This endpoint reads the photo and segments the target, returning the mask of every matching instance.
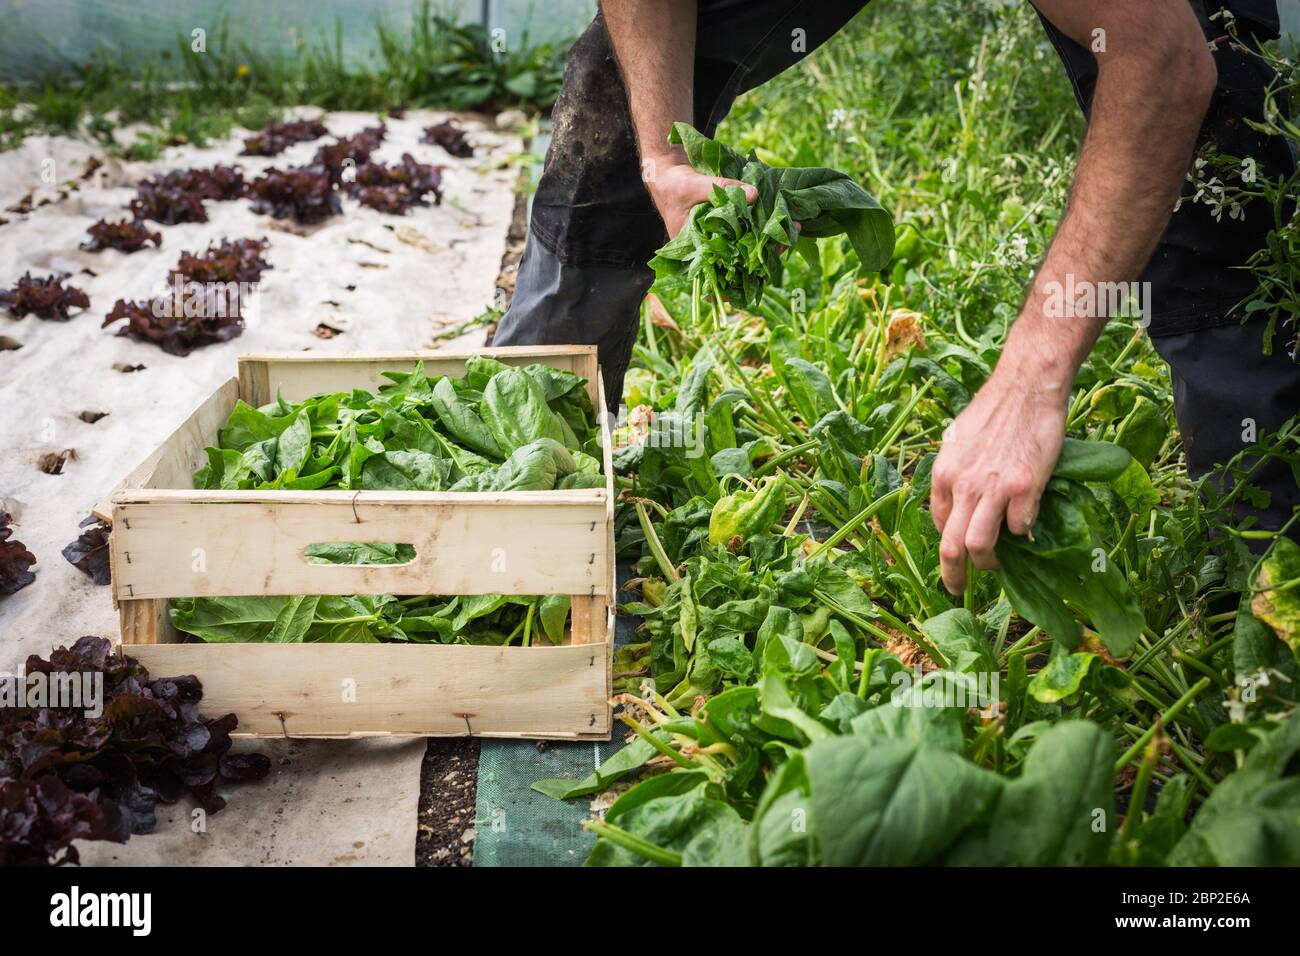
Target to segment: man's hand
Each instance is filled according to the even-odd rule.
[[[943,445],[934,467],[931,500],[932,516],[942,535],[940,551],[942,581],[953,594],[960,593],[966,584],[965,558],[968,552],[976,568],[993,571],[998,566],[994,551],[1004,520],[1013,534],[1027,535],[1034,524],[1041,496],[1061,450],[1065,429],[1066,399],[1058,389],[1031,375],[1004,373],[1000,367],[945,433]]]
[[[683,159],[679,162],[672,160],[663,163],[647,162],[647,188],[671,238],[678,234],[686,222],[692,207],[708,201],[715,185],[720,187],[739,186],[743,188],[748,202],[752,204],[757,199],[757,189],[753,186],[736,180],[705,175],[698,172]]]

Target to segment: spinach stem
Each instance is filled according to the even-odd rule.
[[[900,410],[890,428],[876,444],[873,450],[876,453],[888,448],[896,439],[908,422],[915,407],[930,389],[934,385],[935,379],[929,378],[920,386],[915,388],[907,404]]]
[[[1160,731],[1160,722],[1158,718],[1153,728],[1155,733],[1147,746],[1137,773],[1119,836],[1119,842],[1126,843],[1133,838],[1139,823],[1144,817],[1145,802],[1155,765],[1159,758],[1158,738]]]
[[[808,560],[814,559],[843,541],[847,536],[855,531],[873,516],[894,497],[892,491],[873,501],[856,515],[842,525],[830,536],[822,542],[807,555]]]
[[[817,448],[819,443],[815,438],[790,447],[778,454],[768,459],[754,471],[753,477],[760,477],[791,460],[799,457],[807,451]]]
[[[1214,683],[1221,687],[1226,686],[1226,682],[1222,676],[1196,657],[1187,654],[1175,646],[1171,652],[1174,659],[1183,665],[1199,672],[1210,678]]]
[[[639,522],[656,563],[666,579],[675,582],[680,580],[680,576],[668,557],[655,531],[642,501],[637,501],[635,505]]]
[[[614,825],[600,821],[587,821],[582,824],[587,829],[617,845],[650,861],[666,866],[680,867],[682,863],[682,856],[676,852],[660,847]]]
[[[1114,773],[1118,774],[1134,759],[1164,725],[1170,722],[1184,710],[1190,702],[1211,684],[1210,678],[1202,678],[1191,687],[1158,718],[1119,759],[1114,766]]]
[[[799,504],[796,508],[790,520],[784,528],[783,533],[784,537],[789,537],[793,535],[799,523],[802,519],[809,505],[809,501],[807,493],[805,491]]]
[[[665,742],[656,737],[634,718],[629,715],[624,715],[621,719],[641,737],[645,739],[658,751],[682,766],[689,769],[698,769],[699,765],[694,761],[686,757],[671,747]]]
[[[1170,739],[1170,746],[1172,751],[1186,770],[1194,776],[1205,788],[1207,793],[1212,792],[1215,786],[1214,782],[1205,772],[1203,767],[1197,764],[1192,754],[1176,742]]]

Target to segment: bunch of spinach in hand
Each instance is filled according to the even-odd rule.
[[[1133,460],[1128,451],[1110,442],[1067,439],[1042,499],[1031,536],[1025,539],[1003,530],[995,549],[1001,567],[995,574],[1016,612],[1054,637],[1067,650],[1075,650],[1082,634],[1076,611],[1092,623],[1110,653],[1120,658],[1128,656],[1145,627],[1143,612],[1122,571],[1108,557],[1106,547],[1097,530],[1101,525],[1098,502],[1084,482],[1107,485],[1117,482],[1128,471]]]
[[[464,377],[429,376],[421,363],[412,372],[385,372],[390,382],[373,394],[363,390],[314,396],[297,404],[280,400],[258,409],[239,401],[219,436],[219,446],[206,449],[208,463],[194,475],[196,489],[305,490],[536,491],[602,487],[599,430],[583,377],[539,364],[516,368],[484,356],[469,358]],[[493,594],[455,597],[374,595],[189,598],[174,601],[170,616],[177,629],[210,642],[334,642],[419,641],[529,644],[535,634],[561,643],[570,600],[564,594],[538,597]],[[412,547],[403,544],[344,543],[315,545],[306,552],[309,562],[341,564],[404,564],[417,558]]]
[[[651,262],[657,281],[684,281],[750,310],[757,305],[766,283],[781,283],[783,249],[794,247],[811,260],[816,254],[815,239],[846,234],[864,270],[879,270],[889,262],[895,242],[891,215],[848,174],[822,167],[775,168],[707,137],[686,123],[675,123],[669,141],[683,146],[690,164],[701,173],[738,180],[757,188],[757,200],[750,206],[741,187],[714,187],[710,200],[695,207],[680,233],[661,248]]]

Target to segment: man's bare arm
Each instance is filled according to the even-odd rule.
[[[628,96],[641,159],[669,166],[686,162],[686,157],[680,147],[670,146],[667,141],[674,122],[693,120],[693,71],[696,34],[697,0],[653,0],[646,2],[631,0],[603,0],[602,9]]]
[[[627,93],[646,185],[670,235],[677,235],[692,207],[708,199],[713,184],[743,185],[732,180],[704,176],[692,170],[681,147],[668,145],[668,136],[675,121],[693,122],[693,72],[697,10],[697,0],[602,0],[601,6]],[[751,203],[757,194],[753,187],[744,186]]]
[[[1034,280],[993,375],[955,422],[935,463],[932,514],[942,534],[941,559],[944,582],[955,594],[965,586],[965,555],[980,569],[997,567],[993,550],[1004,519],[1012,533],[1028,534],[1063,440],[1066,406],[1074,377],[1107,321],[1105,317],[1048,317],[1045,305],[1051,284],[1117,282],[1137,279],[1166,227],[1189,166],[1196,137],[1216,85],[1216,71],[1203,34],[1187,0],[1144,0],[1140,3],[1114,3],[1103,0],[1033,0],[1043,15],[1072,39],[1091,49],[1095,37],[1105,36],[1105,52],[1096,53],[1099,71],[1089,122],[1066,214]]]
[[[1045,287],[1052,282],[1064,282],[1067,273],[1091,281],[1134,281],[1150,259],[1169,220],[1189,167],[1196,138],[1216,85],[1216,70],[1203,34],[1186,0],[1146,0],[1142,4],[1048,0],[1036,0],[1036,6],[1062,31],[1087,48],[1094,41],[1093,30],[1103,30],[1107,52],[1098,54],[1099,74],[1088,131],[1084,141],[1067,213],[1035,280],[1013,337],[1031,342],[1034,333],[1046,333],[1050,341],[1067,342],[1073,350],[1059,357],[1064,379],[1053,382],[1064,395],[1106,321],[1065,323],[1044,318]],[[1008,354],[1021,351],[1008,345]]]

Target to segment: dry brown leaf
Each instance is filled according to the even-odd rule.
[[[404,224],[397,227],[394,232],[399,241],[403,243],[430,253],[437,252],[437,246],[428,236],[410,225]]]
[[[306,237],[310,234],[310,230],[289,220],[279,220],[273,219],[266,223],[268,228],[301,237]]]
[[[651,293],[646,296],[646,303],[650,313],[652,325],[656,327],[669,329],[675,332],[680,332],[680,328],[668,312],[657,295]]]
[[[922,351],[927,347],[922,327],[923,316],[911,310],[896,309],[891,312],[886,331],[885,358],[887,362],[912,348]]]
[[[940,669],[929,655],[925,653],[917,643],[905,635],[898,634],[884,645],[885,649],[896,657],[909,669],[914,667],[919,662],[923,674]],[[887,632],[894,634],[893,630],[886,627]]]
[[[331,339],[343,333],[345,330],[340,323],[331,324],[326,322],[321,322],[313,329],[313,333],[316,337],[326,340]]]
[[[1123,662],[1111,655],[1097,632],[1085,627],[1082,634],[1081,650],[1096,654],[1107,664],[1114,666],[1119,666]]]
[[[84,160],[79,178],[84,181],[89,179],[103,165],[103,161],[98,155],[92,154]]]
[[[68,448],[60,452],[51,452],[41,455],[38,461],[38,467],[45,473],[51,475],[58,475],[62,473],[64,466],[68,460],[75,460],[77,456],[75,449]]]
[[[368,240],[360,238],[348,238],[346,241],[350,244],[362,245],[384,254],[388,254],[392,251]]]

